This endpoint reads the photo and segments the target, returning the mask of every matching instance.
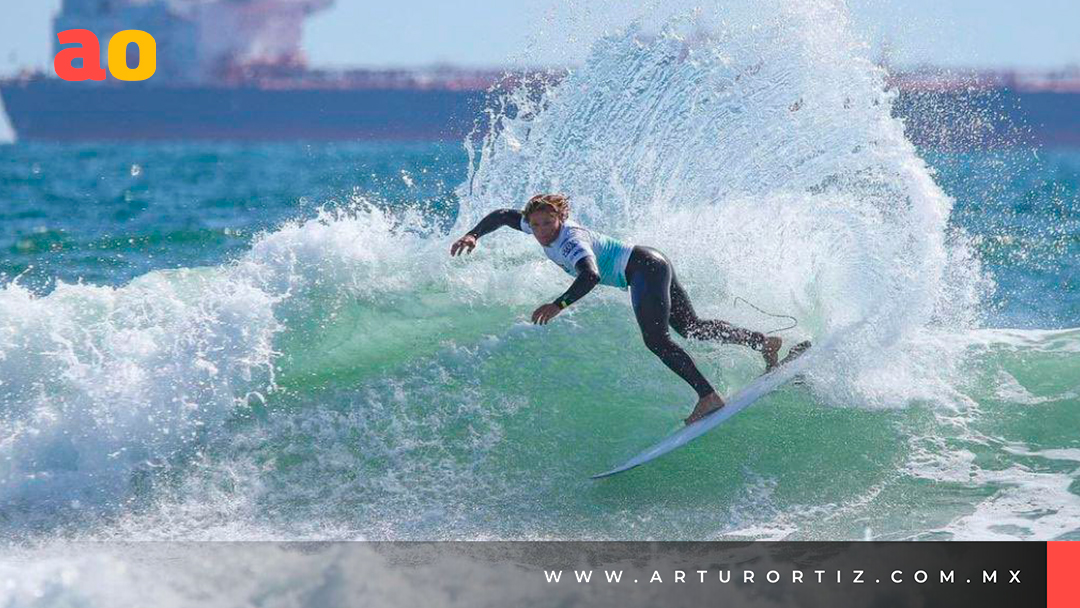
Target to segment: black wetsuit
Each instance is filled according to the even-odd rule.
[[[714,389],[699,371],[691,358],[670,336],[669,325],[682,337],[746,345],[760,351],[766,340],[762,333],[739,328],[720,320],[700,319],[696,314],[687,294],[676,278],[672,264],[661,252],[650,247],[634,246],[625,269],[625,275],[631,294],[632,305],[646,345],[668,367],[692,386],[700,398],[712,393]],[[577,276],[568,290],[553,302],[564,309],[591,291],[600,280],[595,258],[587,257],[576,263]],[[521,231],[522,213],[509,208],[492,212],[467,233],[478,238],[504,225]]]
[[[714,392],[713,387],[702,375],[688,354],[672,340],[667,327],[673,328],[681,337],[746,345],[759,351],[764,346],[765,336],[761,333],[739,328],[720,320],[700,319],[696,314],[686,292],[676,278],[672,264],[661,252],[650,247],[634,246],[626,268],[626,275],[630,288],[632,305],[646,345],[655,354],[671,369],[693,387],[700,398]]]

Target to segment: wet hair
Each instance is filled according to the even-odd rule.
[[[536,211],[545,210],[551,210],[558,214],[564,222],[568,218],[570,210],[570,202],[567,196],[562,194],[550,193],[548,194],[539,194],[534,196],[529,200],[522,213],[527,222],[530,215]]]

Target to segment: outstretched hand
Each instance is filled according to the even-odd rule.
[[[537,308],[532,315],[532,322],[535,324],[546,324],[560,313],[562,310],[557,304],[551,303],[547,303]]]
[[[463,253],[470,253],[475,249],[477,242],[477,238],[470,234],[468,234],[455,241],[451,248],[450,253],[451,256],[457,256]]]

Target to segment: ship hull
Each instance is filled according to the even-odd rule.
[[[41,79],[0,83],[0,92],[17,137],[21,141],[169,141],[208,140],[229,141],[440,140],[451,141],[464,139],[482,115],[486,92],[478,90],[382,89],[276,89],[213,87],[169,87],[137,83],[109,86]],[[976,149],[1014,145],[1080,146],[1080,92],[1015,92],[1001,90],[972,93],[912,91],[901,90],[893,112],[904,121],[908,138],[917,145],[938,149]]]
[[[159,87],[146,85],[106,86],[43,79],[0,84],[0,93],[17,138],[23,141],[132,141],[193,140],[258,141],[339,140],[460,140],[474,127],[474,119],[480,115],[485,95],[483,91],[371,89],[314,89],[270,90],[253,88]]]

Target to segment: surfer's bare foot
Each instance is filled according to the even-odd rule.
[[[766,372],[770,371],[778,365],[778,354],[782,344],[781,338],[777,337],[766,337],[761,351],[766,364]]]
[[[688,425],[725,406],[724,400],[716,393],[714,392],[699,399],[693,412],[683,421]]]

